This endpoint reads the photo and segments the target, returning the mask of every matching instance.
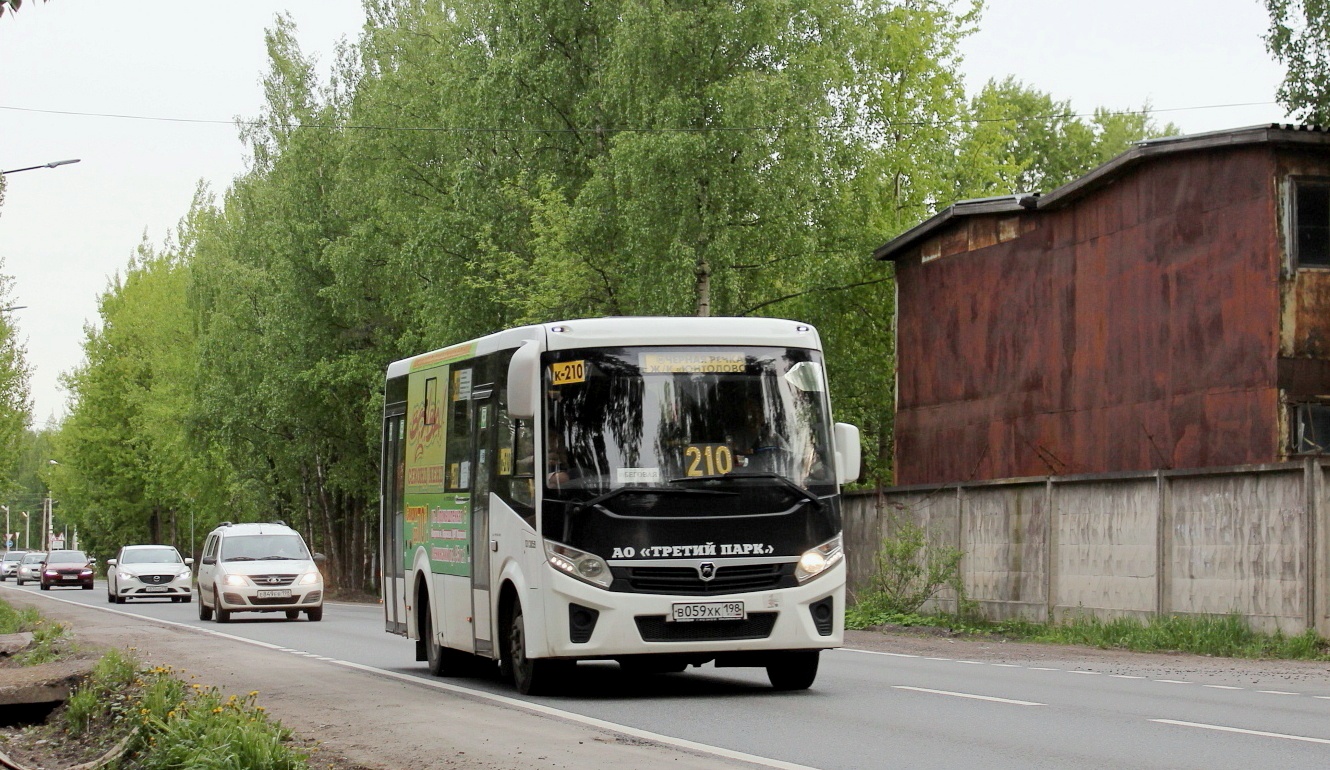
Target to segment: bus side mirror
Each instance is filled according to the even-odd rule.
[[[836,453],[836,465],[838,482],[843,485],[856,481],[859,477],[861,470],[861,458],[860,431],[856,426],[845,423],[836,423],[834,427],[834,434]]]
[[[509,364],[507,385],[508,397],[508,412],[511,419],[529,420],[534,418],[538,399],[540,374],[539,367],[539,343],[533,340],[525,343],[513,356]]]

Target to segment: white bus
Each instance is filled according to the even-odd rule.
[[[477,672],[495,663],[522,693],[545,691],[564,683],[578,660],[613,660],[629,672],[683,671],[688,665],[762,666],[777,689],[807,689],[816,677],[819,651],[842,644],[845,588],[839,485],[859,476],[859,429],[831,422],[819,335],[810,325],[778,319],[618,317],[567,321],[517,328],[393,363],[387,370],[383,434],[381,534],[386,631],[417,640],[416,653],[435,676]]]

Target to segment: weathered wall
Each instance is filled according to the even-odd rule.
[[[1277,226],[1276,157],[1269,147],[1243,147],[1163,156],[1054,209],[958,217],[931,239],[896,259],[898,294],[898,407],[895,428],[895,478],[903,485],[1039,476],[1224,466],[1279,461],[1281,457],[1276,363],[1279,344],[1281,244]],[[989,237],[995,223],[1010,221],[1011,239]]]
[[[896,517],[910,518],[930,532],[931,542],[957,546],[964,552],[963,573],[967,595],[987,618],[1061,619],[1080,612],[1100,617],[1241,613],[1258,629],[1296,634],[1310,628],[1330,637],[1330,545],[1327,496],[1330,461],[1310,461],[1206,470],[1019,479],[931,488],[901,488],[847,496],[845,536],[852,592],[868,586],[880,542]],[[954,610],[953,597],[943,596],[939,607]]]

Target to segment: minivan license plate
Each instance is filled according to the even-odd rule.
[[[711,603],[676,603],[672,605],[671,621],[676,622],[710,621],[723,620],[742,620],[746,618],[744,602],[713,602]]]
[[[291,594],[290,589],[271,589],[267,590],[257,590],[257,598],[263,599],[284,598],[290,598]]]

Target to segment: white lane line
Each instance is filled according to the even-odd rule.
[[[1163,683],[1186,684],[1192,684],[1192,682],[1188,681],[1181,680],[1161,679],[1156,679],[1152,681]]]
[[[996,667],[1019,668],[1023,668],[1025,667],[1017,664],[994,663],[996,664],[990,664]]]
[[[1146,678],[1142,676],[1130,675],[1108,675],[1112,678],[1132,679],[1139,680]]]
[[[1216,685],[1210,684],[1208,685],[1202,685],[1203,687],[1215,689],[1228,690],[1243,690],[1246,688],[1234,686]]]
[[[980,661],[962,660],[957,660],[956,662],[961,664],[972,665],[986,665],[985,663]]]
[[[1062,670],[1057,668],[1043,667],[1029,667],[1029,670],[1042,671],[1060,671]]]
[[[819,770],[813,767],[728,749],[640,729],[536,703],[412,675],[343,660],[327,659],[329,664],[413,684],[451,692],[462,696],[488,701],[586,726],[703,754],[731,759],[777,770]],[[303,653],[279,645],[245,638],[190,624],[144,616],[124,611],[47,596],[34,594],[40,598],[124,616],[211,635],[279,652]]]
[[[988,696],[907,686],[893,686],[894,689],[898,689],[977,700],[1027,706],[1043,706],[1047,704]]]
[[[1223,726],[1164,719],[1153,719],[1152,721],[1157,723],[1234,733],[1322,744],[1330,744],[1330,739],[1293,735]]]
[[[916,658],[920,657],[919,655],[888,652],[882,651],[866,650],[854,648],[836,648],[833,652],[846,652],[885,656],[907,658]]]
[[[1312,696],[1316,699],[1319,699],[1330,700],[1330,696]]]
[[[1078,670],[1070,670],[1066,672],[1071,674],[1088,675],[1101,675],[1101,672],[1096,671]]]
[[[923,659],[934,661],[951,661],[954,659],[942,657],[926,657]]]
[[[1285,691],[1269,690],[1258,690],[1257,693],[1276,695],[1300,695],[1300,693],[1294,692]]]

